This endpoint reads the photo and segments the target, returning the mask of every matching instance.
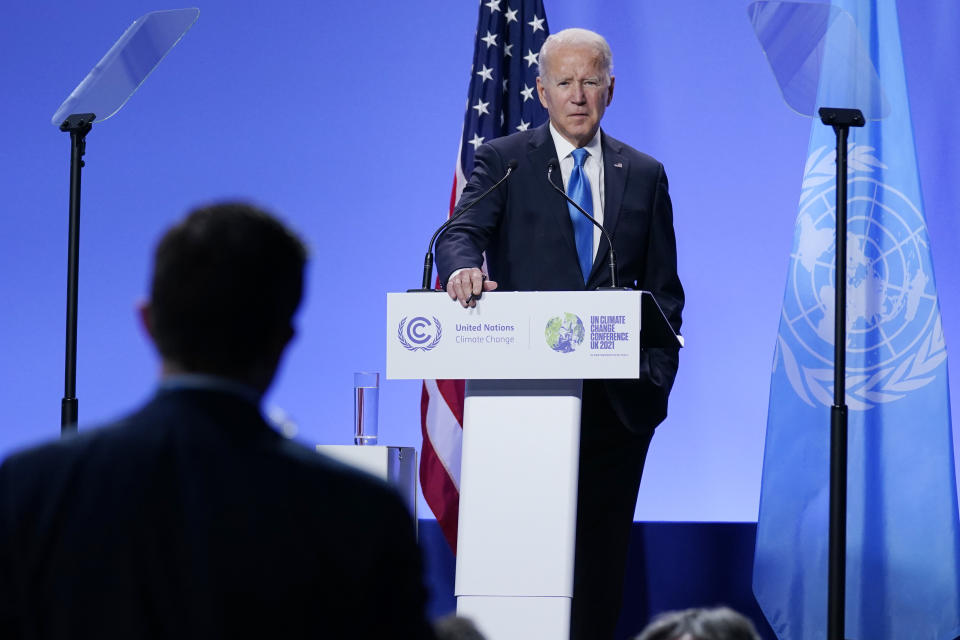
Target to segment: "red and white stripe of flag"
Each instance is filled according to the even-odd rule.
[[[464,400],[464,380],[424,380],[421,397],[421,428],[423,440],[419,475],[422,492],[452,550],[456,553],[459,502],[460,470]],[[465,177],[459,161],[462,151],[458,147],[458,159],[448,215],[452,213],[465,184]]]

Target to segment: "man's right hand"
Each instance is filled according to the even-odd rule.
[[[451,299],[458,300],[464,308],[475,307],[483,292],[494,290],[498,286],[496,282],[488,280],[479,268],[466,268],[455,271],[447,283],[446,290]]]

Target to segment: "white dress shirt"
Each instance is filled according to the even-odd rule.
[[[602,226],[604,220],[603,207],[604,202],[603,161],[600,128],[590,142],[584,147],[588,153],[583,166],[592,191],[593,210],[592,215]],[[563,188],[565,192],[575,163],[572,153],[576,148],[559,133],[551,122],[549,128],[558,156]],[[593,226],[593,248],[592,257],[596,257],[601,236],[600,230]],[[465,269],[459,267],[448,276],[448,281]]]
[[[588,154],[584,161],[583,166],[592,191],[593,210],[592,215],[602,226],[604,220],[603,209],[604,202],[603,161],[600,128],[590,142],[584,148]],[[549,127],[558,156],[564,191],[566,191],[570,176],[575,164],[572,154],[576,148],[559,133],[551,122]],[[593,257],[596,257],[601,236],[600,230],[593,226]]]

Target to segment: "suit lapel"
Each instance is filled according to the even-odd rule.
[[[547,169],[550,159],[557,159],[557,152],[550,132],[548,122],[537,128],[530,140],[528,157],[535,173],[540,172],[541,176],[533,175],[534,184],[541,184],[543,188],[536,191],[541,192],[545,210],[554,218],[554,223],[563,237],[571,260],[578,263],[575,239],[566,200],[550,186],[547,180]],[[563,181],[558,164],[551,177],[553,183],[563,190]]]
[[[629,169],[629,163],[626,157],[621,153],[622,147],[619,142],[608,137],[605,133],[601,131],[601,143],[603,152],[604,174],[604,189],[603,226],[613,239],[615,235],[616,227],[619,220],[619,215]],[[592,267],[588,284],[597,279],[600,273],[605,274],[606,265],[608,261],[609,245],[605,237],[601,236],[596,257]]]

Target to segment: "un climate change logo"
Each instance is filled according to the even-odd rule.
[[[564,313],[563,315],[552,318],[548,321],[545,330],[545,336],[548,346],[555,351],[563,353],[573,352],[584,340],[585,328],[579,317],[571,313]]]
[[[865,174],[886,166],[872,155],[873,147],[850,145],[848,183],[847,334],[846,402],[851,410],[864,410],[899,399],[934,380],[934,369],[946,359],[946,353],[929,256],[929,247],[924,219],[917,206],[898,190]],[[835,259],[835,153],[822,146],[807,161],[797,225],[799,229],[785,296],[774,368],[782,362],[789,382],[799,397],[810,406],[833,404],[833,347]]]
[[[439,321],[435,316],[430,319],[418,316],[409,321],[405,316],[399,323],[397,335],[400,343],[407,349],[411,351],[428,351],[436,347],[442,336],[442,328]]]

